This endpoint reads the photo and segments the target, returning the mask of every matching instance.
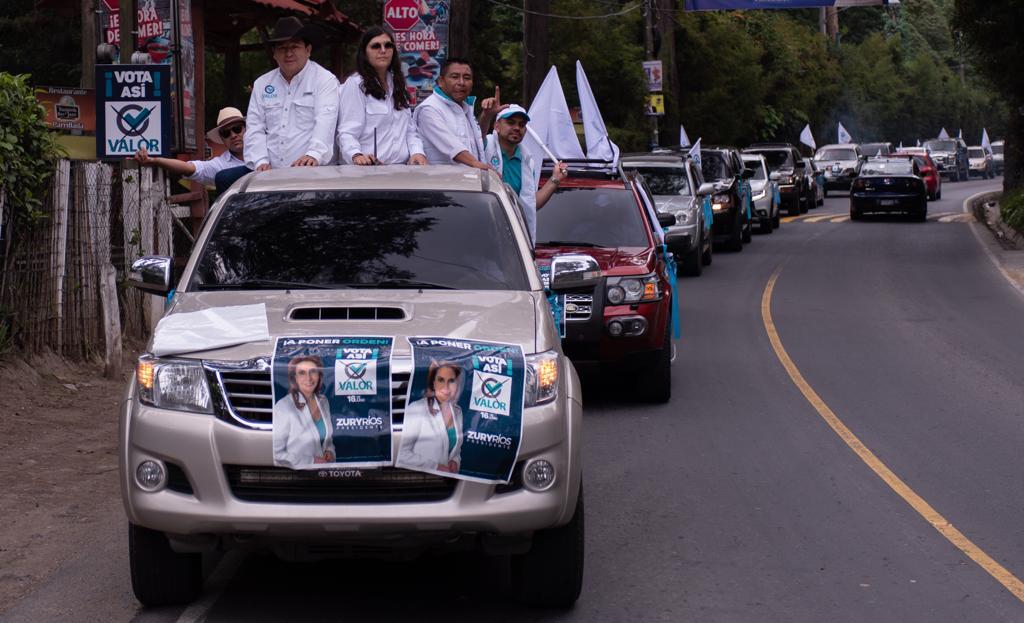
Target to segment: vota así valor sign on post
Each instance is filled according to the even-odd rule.
[[[96,67],[97,159],[118,159],[132,157],[137,150],[144,146],[152,156],[171,156],[172,137],[170,67],[166,65],[100,65]]]

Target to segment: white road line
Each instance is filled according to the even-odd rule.
[[[804,219],[804,222],[809,223],[815,223],[823,221],[828,220],[834,217],[836,215],[824,215],[822,216],[815,216],[808,218]]]
[[[1021,297],[1024,297],[1024,286],[1016,281],[1005,269],[1002,265],[999,259],[982,237],[980,230],[983,226],[987,231],[987,226],[974,221],[969,226],[979,244],[985,252],[990,260],[996,268]],[[976,198],[993,191],[989,190],[980,192],[970,196],[965,199],[962,205],[963,213],[970,214],[969,206]]]
[[[233,578],[245,557],[244,551],[235,550],[227,553],[214,570],[206,584],[206,594],[198,601],[192,604],[182,612],[175,623],[198,623],[204,620],[206,615],[220,597],[229,581]]]

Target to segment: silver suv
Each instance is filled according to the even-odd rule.
[[[581,591],[583,560],[583,499],[580,463],[582,400],[577,373],[564,354],[517,202],[497,174],[463,167],[344,166],[277,170],[246,176],[215,203],[173,291],[171,258],[147,257],[136,261],[129,280],[144,291],[171,296],[169,306],[128,386],[120,419],[120,485],[129,524],[131,577],[136,597],[145,605],[188,602],[202,590],[201,554],[232,548],[265,548],[286,559],[308,560],[360,552],[407,554],[436,549],[475,547],[492,554],[510,555],[513,584],[523,602],[568,607]],[[465,402],[453,401],[435,437],[426,434],[431,418],[444,417],[441,401],[447,363],[430,362],[430,381],[418,381],[426,366],[413,346],[427,340],[456,344],[498,343],[519,354],[519,394],[511,393],[511,411],[519,417],[518,437],[479,432],[502,410],[478,405],[476,374],[464,375]],[[323,336],[348,336],[357,342],[381,335],[391,340],[390,365],[370,374],[384,406],[376,417],[385,461],[365,467],[342,462],[347,435],[337,432],[358,419],[337,410],[335,399],[359,407],[365,396],[342,395],[341,366],[357,386],[367,385],[366,365],[345,363],[342,353],[322,367],[293,359],[280,374],[281,344],[293,340],[323,341]],[[317,445],[307,464],[288,464],[278,452],[279,406],[294,401]],[[550,269],[550,288],[577,287],[601,276],[596,262],[587,255],[556,256]],[[422,468],[410,458],[401,468],[403,453],[421,438],[445,449],[445,459]],[[471,449],[479,466],[489,456],[507,457],[508,471],[491,477],[464,476]],[[500,374],[481,385],[491,403],[503,390]],[[302,384],[312,378],[319,398]],[[281,382],[287,396],[275,403]],[[450,442],[462,455],[451,460]],[[516,454],[500,454],[517,442]]]

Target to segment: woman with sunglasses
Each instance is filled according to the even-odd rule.
[[[337,133],[337,141],[342,162],[360,165],[389,164],[405,164],[426,165],[427,161],[413,120],[400,60],[391,34],[377,26],[367,29],[362,36],[356,54],[356,72],[349,77],[340,88],[339,118]]]
[[[135,159],[142,165],[156,166],[206,186],[215,185],[219,172],[240,167],[245,168],[245,163],[243,159],[244,137],[246,125],[241,111],[233,107],[225,107],[219,112],[217,126],[207,133],[207,138],[210,142],[225,145],[226,151],[220,155],[204,161],[196,160],[187,162],[177,159],[150,156],[144,146],[135,153]]]

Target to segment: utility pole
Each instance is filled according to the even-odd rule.
[[[94,88],[95,82],[96,53],[98,38],[98,16],[96,10],[95,0],[81,0],[81,16],[82,20],[81,35],[82,69],[81,74],[80,87],[86,89]]]
[[[824,8],[826,25],[826,34],[833,45],[838,45],[839,41],[839,31],[838,8],[832,6]]]
[[[136,34],[137,28],[136,23],[137,17],[135,4],[135,0],[120,0],[119,21],[120,53],[120,63],[125,64],[131,63],[132,56],[136,49]]]
[[[652,0],[643,0],[643,9],[645,24],[644,32],[645,60],[656,60],[654,50],[654,8]],[[658,122],[657,116],[651,113],[651,143],[650,145],[652,149],[660,145]]]
[[[548,16],[542,14],[549,13],[550,5],[550,0],[523,0],[523,71],[522,100],[525,105],[531,103],[542,83],[548,69],[549,57]]]

